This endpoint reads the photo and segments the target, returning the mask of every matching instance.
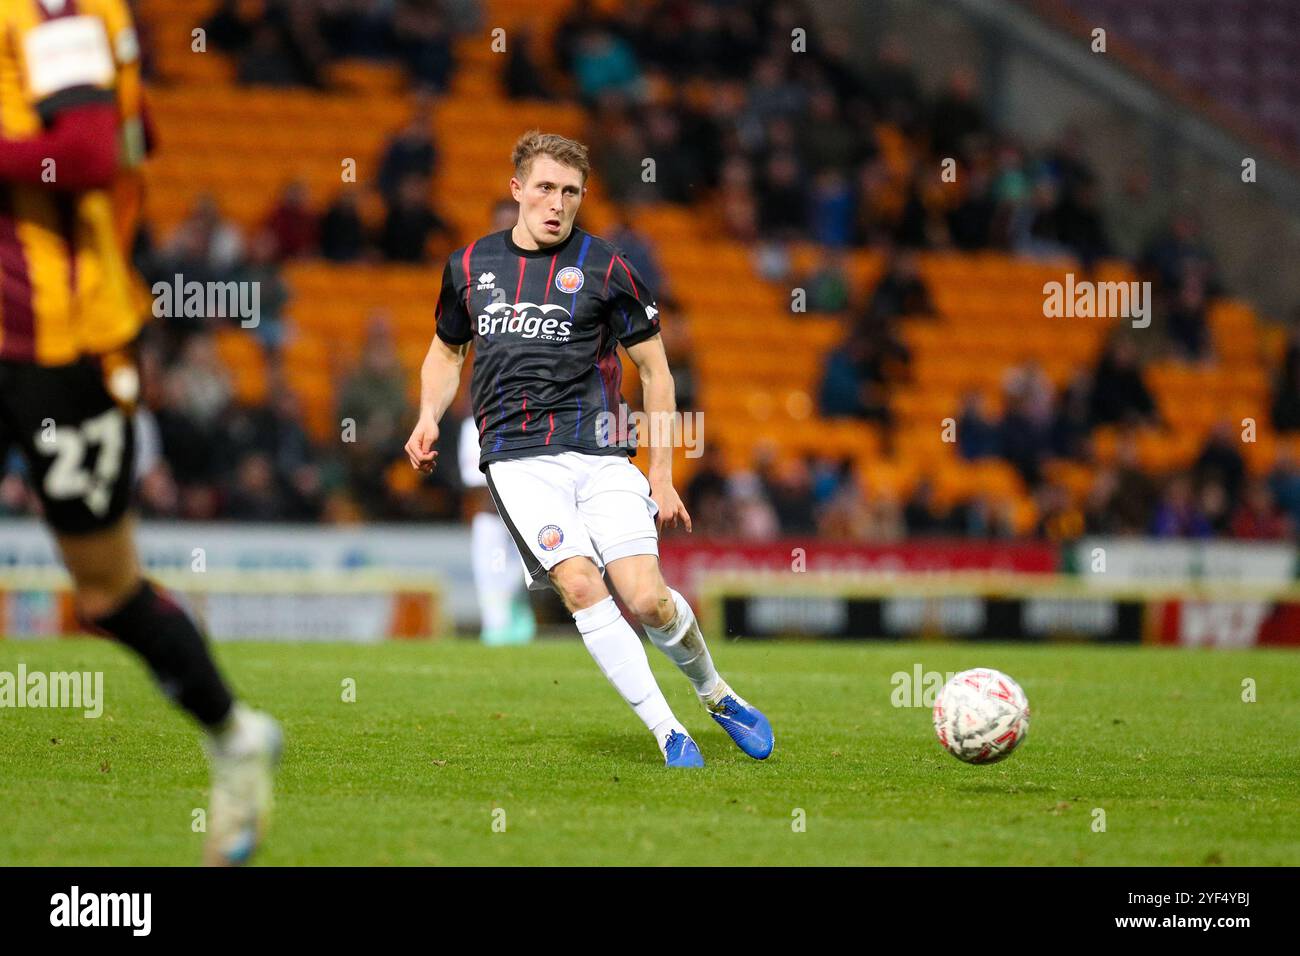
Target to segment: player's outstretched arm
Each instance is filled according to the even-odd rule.
[[[652,498],[659,507],[658,522],[661,527],[673,527],[679,522],[690,532],[692,526],[690,517],[672,484],[672,459],[675,436],[675,389],[661,336],[655,335],[626,349],[637,368],[643,389],[643,406],[651,424],[649,430],[649,478]]]
[[[437,452],[433,448],[439,434],[439,421],[455,397],[459,384],[464,361],[469,347],[468,343],[453,347],[435,335],[421,368],[421,391],[419,419],[405,447],[413,468],[426,473],[431,471],[436,463]]]
[[[72,191],[107,188],[112,183],[118,169],[117,156],[118,116],[112,103],[91,103],[59,111],[48,129],[33,137],[17,139],[0,138],[0,181],[45,186],[53,190]]]

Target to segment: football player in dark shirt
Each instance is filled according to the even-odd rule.
[[[468,348],[476,348],[470,395],[489,492],[518,549],[530,588],[553,587],[560,594],[598,666],[655,737],[668,766],[703,766],[699,748],[672,712],[653,678],[643,647],[606,587],[605,578],[654,643],[687,677],[706,710],[748,756],[764,760],[774,747],[771,723],[718,675],[691,607],[663,580],[658,561],[658,528],[691,521],[671,481],[674,394],[653,293],[612,245],[574,225],[590,170],[586,146],[561,136],[531,131],[515,144],[510,189],[520,211],[514,227],[486,236],[453,253],[444,270],[433,341],[422,367],[420,416],[405,449],[414,468],[428,472],[435,464],[439,422],[456,394]],[[637,444],[623,423],[619,344],[638,367],[650,428],[648,479],[629,460]]]

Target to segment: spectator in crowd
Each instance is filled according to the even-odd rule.
[[[644,93],[644,83],[641,71],[630,45],[615,33],[596,24],[589,24],[579,33],[573,53],[572,68],[581,98],[590,106],[604,95],[612,93],[630,100],[640,100]]]
[[[1186,475],[1179,474],[1174,476],[1169,482],[1154,515],[1149,530],[1152,535],[1159,537],[1181,537],[1202,538],[1210,536],[1212,529],[1210,521],[1197,505],[1192,480]]]
[[[694,525],[694,532],[705,535],[728,536],[735,527],[728,496],[728,478],[712,444],[706,442],[703,448],[703,454],[695,466],[691,477],[685,487],[685,501]]]
[[[354,262],[365,257],[368,250],[366,230],[359,211],[356,192],[346,187],[341,189],[320,220],[320,250],[323,257],[334,262],[343,263]]]
[[[267,218],[266,227],[274,240],[274,256],[277,261],[314,255],[317,251],[319,226],[317,217],[311,208],[307,184],[301,180],[294,180],[285,186],[275,207]]]
[[[428,181],[416,176],[409,176],[400,183],[398,193],[389,207],[378,242],[379,248],[386,259],[393,262],[422,263],[432,259],[431,241],[437,238],[445,248],[443,254],[449,252],[455,240],[450,227],[434,210],[429,199]]]
[[[812,457],[809,463],[812,496],[815,508],[822,509],[837,495],[844,483],[849,477],[853,469],[853,460],[847,457],[838,460],[826,455]]]
[[[412,176],[427,182],[437,169],[438,153],[433,139],[432,98],[425,90],[416,96],[412,111],[405,125],[393,135],[384,148],[376,180],[377,188],[389,203],[397,200],[403,182]]]
[[[1232,516],[1230,531],[1233,538],[1248,540],[1278,540],[1290,538],[1296,529],[1293,520],[1278,507],[1269,484],[1266,480],[1254,480],[1248,486],[1243,500]]]
[[[865,324],[890,321],[900,317],[933,316],[937,311],[921,273],[919,262],[915,253],[909,250],[900,250],[888,254],[886,270],[874,289],[865,313]]]
[[[1222,483],[1229,499],[1233,501],[1238,501],[1245,478],[1245,465],[1240,452],[1240,438],[1231,421],[1221,419],[1211,431],[1206,442],[1192,467],[1192,474],[1197,484],[1203,485],[1212,480]]]
[[[355,57],[373,59],[386,58],[390,52],[392,25],[392,8],[387,2],[378,4],[365,0],[316,0],[319,32],[334,58]]]
[[[733,534],[742,539],[765,541],[775,539],[780,533],[780,525],[776,512],[766,494],[762,483],[757,474],[750,470],[731,475],[728,484],[728,492],[735,521]]]
[[[686,203],[692,200],[702,186],[705,178],[695,150],[683,140],[681,122],[671,109],[656,107],[649,110],[645,117],[646,156],[655,158],[654,183],[656,201]]]
[[[1095,262],[1111,254],[1112,246],[1104,224],[1100,208],[1100,201],[1096,184],[1090,175],[1063,194],[1056,210],[1056,225],[1060,242],[1079,258],[1085,269],[1090,269]]]
[[[821,87],[811,91],[807,116],[799,121],[799,138],[809,172],[816,175],[829,170],[842,171],[853,167],[874,153],[874,139],[861,137],[858,131],[843,117],[839,99],[831,87]]]
[[[572,73],[579,46],[582,42],[585,31],[596,28],[608,28],[608,21],[592,0],[575,0],[568,12],[560,21],[553,35],[553,54],[558,67],[566,73]]]
[[[1181,210],[1174,215],[1167,227],[1153,238],[1144,253],[1140,265],[1152,275],[1156,285],[1155,292],[1163,297],[1179,287],[1188,268],[1198,270],[1203,277],[1207,294],[1216,295],[1221,291],[1216,262],[1204,240],[1200,223],[1195,213],[1190,210]]]
[[[990,415],[983,392],[971,390],[964,397],[960,416],[956,422],[958,452],[965,460],[975,460],[999,455],[1001,451],[1001,425]]]
[[[219,361],[211,333],[197,333],[185,340],[179,360],[166,373],[162,390],[162,402],[155,415],[162,447],[178,489],[180,516],[193,520],[205,520],[216,516],[218,507],[217,487],[228,461],[223,419],[230,406],[233,394],[228,374]]]
[[[1203,269],[1187,266],[1167,312],[1167,333],[1176,356],[1189,361],[1202,361],[1210,358],[1210,336],[1207,321],[1207,300]]]
[[[811,472],[806,461],[799,458],[791,458],[779,463],[769,463],[760,474],[768,500],[772,503],[782,534],[794,536],[813,534],[816,526]]]
[[[930,126],[933,150],[938,156],[955,158],[964,163],[968,160],[967,149],[974,135],[984,130],[986,125],[983,112],[977,101],[977,86],[974,73],[971,69],[963,67],[953,72],[946,88],[935,102],[930,119]]]
[[[923,97],[911,56],[901,38],[896,35],[888,35],[881,40],[874,66],[869,70],[868,81],[865,85],[875,114],[883,121],[892,122],[908,134],[917,132],[924,110]]]
[[[323,40],[315,29],[315,23],[306,7],[310,5],[294,0],[281,0],[270,5],[268,19],[254,22],[249,26],[248,40],[237,51],[237,79],[241,84],[278,87],[301,86],[323,87],[323,71],[328,53]]]
[[[1051,427],[1051,453],[1057,457],[1082,461],[1088,460],[1091,452],[1090,427],[1091,382],[1088,375],[1084,370],[1074,376],[1064,389],[1058,400]]]
[[[258,455],[269,461],[275,484],[275,496],[280,512],[278,520],[318,521],[322,514],[326,489],[325,473],[318,450],[302,424],[303,412],[295,390],[276,372],[268,384],[268,401],[261,406],[237,409],[229,418],[227,433],[232,456],[241,461]]]
[[[551,98],[549,91],[550,84],[545,80],[536,60],[533,49],[534,39],[531,31],[524,29],[513,31],[508,48],[508,57],[504,71],[503,84],[507,95],[511,100],[532,99],[546,100]]]
[[[847,247],[853,241],[855,229],[856,201],[851,185],[843,172],[836,169],[823,169],[815,174],[811,187],[808,232],[810,240],[832,249]]]
[[[999,498],[993,499],[981,494],[975,494],[963,506],[964,525],[962,531],[966,537],[980,539],[1010,539],[1017,536],[1013,500],[1009,498]]]
[[[820,258],[814,270],[802,279],[800,284],[807,292],[806,308],[809,313],[838,314],[848,310],[851,293],[844,252],[832,248],[824,257]]]
[[[688,412],[697,409],[697,377],[694,361],[695,352],[692,346],[689,324],[679,321],[671,321],[662,325],[661,334],[673,381],[676,407],[679,412]],[[701,441],[699,434],[693,432],[691,437]]]
[[[648,170],[643,164],[649,154],[644,131],[617,113],[600,122],[609,124],[606,132],[593,142],[591,149],[592,161],[599,173],[603,188],[616,203],[629,204],[658,201],[657,183],[644,178]]]
[[[1228,532],[1232,516],[1231,503],[1224,485],[1215,479],[1203,483],[1200,488],[1198,502],[1200,512],[1209,524],[1213,536],[1222,536]]]
[[[904,519],[907,535],[915,537],[925,537],[955,535],[964,527],[964,516],[959,509],[948,503],[941,503],[929,478],[924,476],[916,485],[903,510]]]
[[[271,231],[263,230],[255,235],[248,245],[247,257],[231,272],[231,279],[246,289],[256,289],[256,296],[252,299],[257,313],[250,319],[244,317],[232,318],[232,323],[251,330],[269,352],[275,353],[283,342],[283,314],[290,297],[288,286],[275,259],[279,246]]]
[[[262,453],[249,453],[241,459],[236,468],[233,484],[225,505],[225,515],[236,520],[267,522],[282,520],[284,516],[283,502],[276,485],[273,467],[268,456]]]
[[[389,317],[381,312],[370,316],[358,367],[344,382],[339,393],[336,420],[353,423],[352,439],[343,443],[344,458],[350,484],[365,511],[375,517],[392,516],[392,510],[384,472],[393,459],[392,449],[400,446],[409,411],[406,376],[399,364],[397,347]]]
[[[1013,371],[1006,384],[1006,409],[1000,425],[997,442],[1000,455],[1015,468],[1027,485],[1034,486],[1041,481],[1041,468],[1051,452],[1051,391],[1041,369],[1036,366],[1026,366]]]
[[[1121,435],[1117,448],[1117,465],[1114,483],[1114,492],[1107,506],[1111,517],[1113,533],[1124,534],[1141,534],[1147,531],[1157,495],[1155,484],[1140,464],[1136,435],[1131,430]]]
[[[826,417],[854,417],[885,422],[889,416],[879,344],[864,337],[856,337],[829,353],[820,389],[819,404],[821,414]]]
[[[1042,539],[1053,542],[1070,542],[1083,535],[1086,529],[1086,517],[1084,512],[1072,503],[1068,490],[1059,485],[1048,482],[1037,487],[1034,497],[1038,513],[1037,535]]]
[[[740,119],[741,126],[749,131],[745,146],[751,150],[761,149],[764,131],[770,129],[770,122],[779,119],[793,119],[803,115],[807,107],[807,91],[790,77],[787,61],[775,53],[758,59],[748,86],[748,93],[744,113]]]
[[[1084,500],[1083,507],[1086,534],[1092,535],[1112,535],[1132,528],[1122,528],[1114,509],[1119,489],[1119,470],[1112,465],[1102,465],[1095,473]],[[1137,526],[1145,529],[1146,522],[1141,520]]]
[[[413,82],[418,86],[441,92],[448,88],[455,65],[453,42],[437,0],[394,0],[393,29],[394,44],[400,58]]]
[[[1267,483],[1277,505],[1288,519],[1292,527],[1300,530],[1300,468],[1297,464],[1293,448],[1285,444],[1279,444],[1273,467],[1267,478]]]
[[[1090,418],[1092,426],[1119,424],[1155,424],[1157,417],[1154,401],[1146,385],[1139,367],[1136,347],[1129,338],[1119,335],[1112,339],[1100,358],[1094,372],[1090,394]]]
[[[152,275],[147,278],[170,281],[175,273],[183,274],[185,281],[224,281],[240,261],[244,250],[244,242],[240,229],[222,215],[215,199],[210,193],[202,193],[188,214],[175,228],[158,251],[157,262],[160,275]]]
[[[1162,194],[1154,189],[1149,171],[1141,166],[1132,166],[1123,175],[1118,195],[1108,207],[1106,217],[1112,228],[1116,253],[1135,262],[1142,256],[1144,243],[1156,234],[1159,225],[1167,219],[1168,213]]]

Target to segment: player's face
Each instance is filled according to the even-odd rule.
[[[531,245],[541,248],[560,242],[568,237],[586,190],[579,170],[559,163],[548,156],[539,156],[533,161],[526,183],[521,184],[517,178],[511,178],[512,195],[519,204],[519,217],[515,232],[516,243],[525,238],[531,239]]]

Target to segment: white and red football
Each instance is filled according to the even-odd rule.
[[[1026,696],[1018,684],[1007,675],[993,669],[977,668],[955,674],[938,693],[933,711],[934,728],[941,745],[951,754],[964,762],[981,764],[997,762],[1008,756],[1024,739],[1028,732],[1030,710]]]

